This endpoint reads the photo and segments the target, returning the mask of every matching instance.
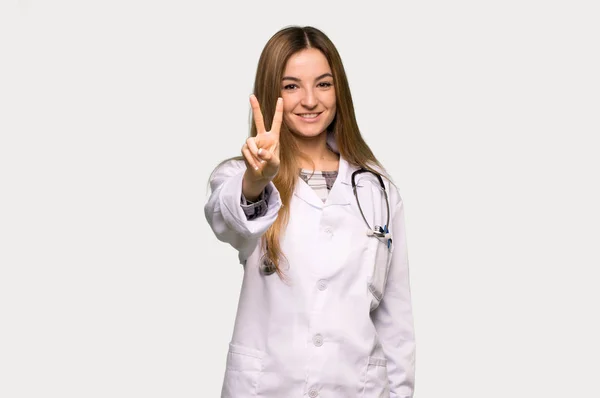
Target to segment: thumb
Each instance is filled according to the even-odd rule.
[[[268,161],[272,159],[273,155],[271,152],[262,148],[259,148],[258,152],[258,156],[261,160]]]

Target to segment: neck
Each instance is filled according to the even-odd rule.
[[[309,138],[301,137],[296,137],[296,144],[301,153],[302,153],[310,158],[314,164],[315,170],[328,171],[338,170],[339,161],[339,155],[332,151],[327,145],[327,133],[326,131],[317,136]],[[307,169],[313,169],[313,164],[306,159],[299,157],[300,167]]]

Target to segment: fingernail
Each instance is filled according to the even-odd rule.
[[[262,148],[259,148],[257,154],[260,155],[262,151]]]

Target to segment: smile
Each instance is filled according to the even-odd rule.
[[[312,122],[318,120],[320,115],[323,113],[321,112],[319,113],[306,113],[296,114],[300,119],[306,122]]]

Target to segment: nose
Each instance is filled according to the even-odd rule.
[[[317,105],[318,101],[316,96],[315,93],[312,88],[307,88],[304,93],[301,103],[302,106],[308,109],[314,109]]]

